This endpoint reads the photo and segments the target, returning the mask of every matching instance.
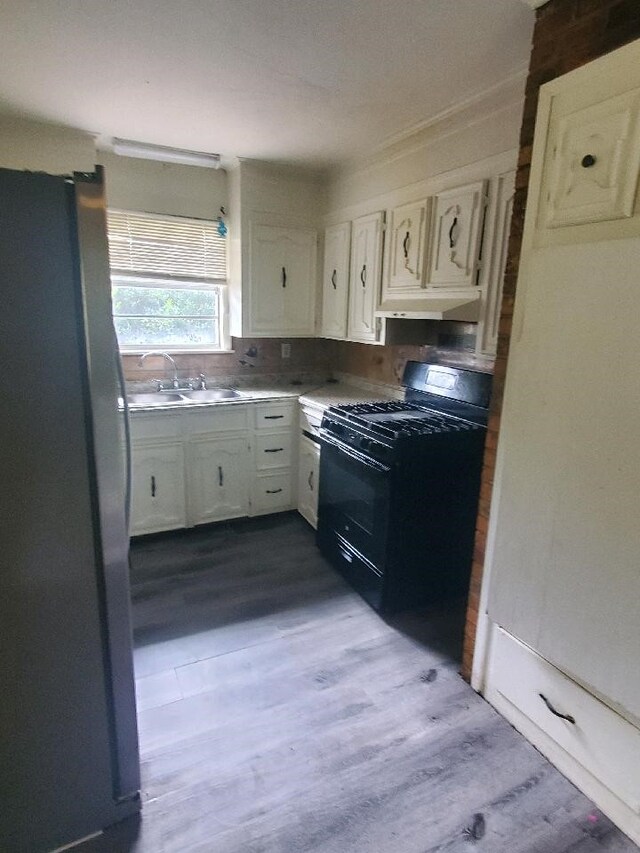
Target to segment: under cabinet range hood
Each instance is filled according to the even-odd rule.
[[[375,313],[375,317],[415,320],[454,320],[470,322],[477,322],[480,314],[480,294],[447,297],[441,296],[426,299],[422,299],[419,303],[415,300],[396,300],[384,302]]]

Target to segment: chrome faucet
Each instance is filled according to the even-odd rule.
[[[145,359],[149,356],[162,356],[170,363],[173,369],[173,374],[172,387],[175,389],[180,388],[179,383],[177,367],[175,361],[168,353],[161,351],[147,351],[139,358],[139,366],[142,366]]]

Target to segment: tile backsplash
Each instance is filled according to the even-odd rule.
[[[319,339],[252,339],[232,338],[232,352],[214,353],[189,353],[173,355],[181,379],[196,376],[200,373],[211,379],[219,377],[279,375],[324,374],[329,372],[327,341]],[[149,356],[141,366],[139,355],[125,355],[123,359],[125,377],[128,381],[141,382],[171,378],[170,367],[165,359],[160,356]],[[282,358],[282,344],[290,345],[290,354],[288,358]]]
[[[309,338],[275,339],[232,339],[233,352],[180,354],[174,355],[180,379],[185,379],[202,373],[210,380],[279,377],[283,379],[325,378],[335,373],[346,374],[389,385],[400,385],[406,360],[434,361],[485,370],[492,370],[492,361],[474,356],[475,328],[473,324],[451,323],[438,323],[428,336],[429,340],[421,345],[378,346],[351,342]],[[147,358],[141,366],[138,355],[123,355],[123,361],[126,379],[131,382],[149,382],[153,379],[171,379],[169,364],[160,356]],[[283,358],[283,344],[289,345],[289,358]]]

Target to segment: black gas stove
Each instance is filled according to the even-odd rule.
[[[408,362],[403,378],[405,401],[379,401],[331,407],[324,415],[319,436],[322,443],[318,527],[318,545],[330,560],[377,610],[391,611],[419,605],[467,590],[491,382],[490,374],[433,364]]]

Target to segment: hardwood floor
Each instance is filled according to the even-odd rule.
[[[456,853],[475,849],[489,853],[590,853],[638,849],[458,676],[463,606],[421,612],[385,622],[348,588],[316,551],[312,531],[297,515],[285,514],[148,540],[134,544],[132,582],[144,806],[141,821],[128,821],[78,849],[86,853],[406,853]]]

